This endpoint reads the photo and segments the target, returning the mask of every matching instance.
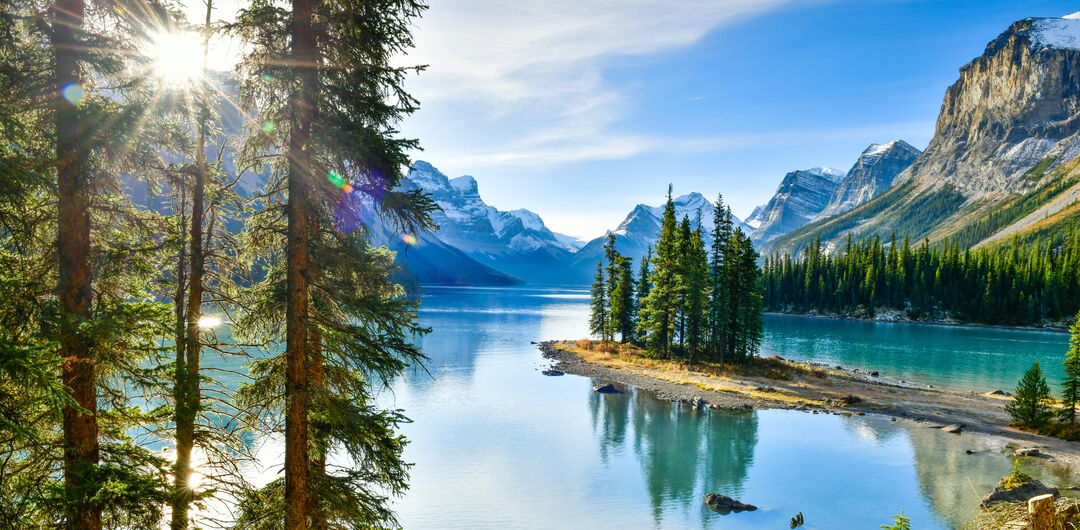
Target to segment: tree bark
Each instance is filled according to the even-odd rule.
[[[191,458],[194,446],[195,424],[201,402],[200,374],[201,348],[199,323],[203,298],[203,278],[205,270],[205,256],[203,232],[205,189],[207,176],[206,139],[209,110],[207,101],[201,97],[199,102],[196,147],[196,171],[193,189],[190,235],[190,268],[189,291],[187,301],[185,343],[185,363],[177,363],[176,413],[176,438],[177,448],[175,470],[175,488],[173,497],[171,529],[182,530],[189,526],[188,516],[191,503],[196,493],[190,486],[192,471]],[[203,74],[207,72],[209,42],[211,27],[212,0],[207,0],[204,28],[203,51]]]
[[[315,43],[312,25],[313,0],[292,0],[292,67],[298,75],[299,89],[292,95],[288,169],[287,252],[286,367],[285,490],[285,527],[291,530],[307,530],[309,453],[308,438],[308,374],[307,343],[309,245],[313,213],[308,198],[313,160],[308,146],[313,118],[313,107],[315,88]]]
[[[71,101],[63,96],[65,85],[74,84],[81,89],[86,86],[79,58],[79,33],[83,28],[85,5],[83,0],[57,0],[53,7],[52,33],[55,58],[55,104],[58,198],[58,242],[59,264],[58,297],[63,320],[61,327],[62,378],[79,407],[66,406],[63,411],[64,463],[66,527],[70,529],[95,530],[101,528],[101,508],[87,503],[97,490],[93,473],[99,459],[95,366],[90,341],[79,329],[79,322],[89,317],[91,304],[90,229],[90,177],[86,162],[87,153],[84,146],[86,131],[78,105],[82,100]]]

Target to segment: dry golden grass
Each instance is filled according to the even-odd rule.
[[[727,392],[737,393],[758,399],[799,404],[822,404],[821,400],[812,399],[782,389],[766,392],[756,390],[756,386],[768,383],[749,380],[755,378],[776,381],[792,381],[799,377],[810,377],[822,380],[828,380],[828,373],[824,370],[812,368],[774,358],[759,358],[749,365],[735,365],[728,363],[698,362],[691,366],[680,360],[666,360],[649,357],[644,350],[631,344],[622,344],[581,339],[577,341],[556,343],[555,347],[574,353],[585,362],[636,373],[656,379],[678,384],[691,384],[704,391]],[[802,386],[796,382],[792,386]]]

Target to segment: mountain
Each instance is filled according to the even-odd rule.
[[[867,202],[891,186],[898,175],[912,164],[922,152],[902,140],[894,140],[885,144],[872,144],[862,152],[855,164],[840,181],[828,204],[817,218],[822,218],[842,213]]]
[[[433,214],[433,219],[440,228],[436,233],[423,234],[423,240],[436,240],[493,269],[530,282],[549,282],[562,277],[560,266],[575,249],[574,238],[552,232],[538,215],[528,210],[502,211],[485,203],[480,196],[476,180],[470,175],[450,179],[426,161],[415,161],[400,187],[404,190],[420,189],[429,194],[442,210]]]
[[[627,216],[613,232],[616,237],[616,248],[622,255],[631,257],[636,263],[646,254],[648,247],[654,246],[661,227],[664,206],[638,204]],[[567,260],[565,282],[571,284],[589,284],[595,271],[596,264],[604,260],[603,246],[608,238],[606,234],[588,242]],[[674,198],[676,218],[681,221],[685,216],[690,219],[692,226],[696,227],[699,217],[704,231],[708,234],[713,228],[714,205],[699,193],[694,192]],[[733,216],[734,225],[749,233],[751,228]]]
[[[887,238],[890,232],[938,241],[947,238],[964,247],[992,244],[1006,237],[1036,238],[1040,235],[1053,236],[1062,223],[1080,219],[1080,186],[1080,12],[1061,18],[1028,18],[1016,22],[988,44],[983,54],[961,68],[958,80],[947,89],[931,142],[922,155],[896,178],[893,186],[873,199],[844,213],[821,219],[769,242],[763,250],[799,252],[812,239],[821,237],[827,247],[834,247],[849,234],[859,237],[876,234]]]
[[[817,216],[829,203],[844,173],[834,169],[825,167],[817,167],[806,170],[796,170],[786,174],[774,195],[767,204],[754,211],[757,215],[751,215],[751,221],[756,227],[750,236],[757,242],[765,242],[805,224]]]

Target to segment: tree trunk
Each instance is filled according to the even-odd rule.
[[[68,406],[63,409],[64,467],[67,529],[96,530],[101,527],[101,508],[86,503],[97,492],[93,472],[99,458],[95,370],[90,341],[78,331],[78,322],[89,317],[91,304],[90,229],[90,177],[86,168],[85,131],[78,105],[82,100],[62,97],[65,85],[74,84],[81,89],[85,84],[78,57],[81,47],[77,34],[83,28],[85,0],[58,0],[53,7],[52,29],[55,58],[55,103],[58,197],[58,240],[59,264],[58,295],[63,321],[61,329],[62,378],[79,408]]]
[[[179,225],[180,241],[176,274],[176,291],[174,295],[175,329],[174,345],[176,356],[174,380],[174,420],[176,424],[176,456],[173,468],[175,480],[175,487],[172,500],[172,518],[172,530],[187,528],[186,510],[181,510],[179,498],[187,494],[186,488],[190,458],[190,451],[184,451],[184,413],[186,402],[187,359],[185,353],[186,345],[186,316],[185,312],[186,272],[187,259],[186,252],[186,187],[181,178],[178,182],[179,196],[176,209],[179,214]]]
[[[315,44],[312,23],[313,0],[292,0],[292,61],[299,78],[299,90],[293,94],[290,129],[288,190],[286,350],[285,487],[285,528],[303,530],[307,529],[309,452],[308,441],[308,387],[307,344],[309,241],[313,213],[308,199],[312,162],[307,145],[311,131],[315,85]]]
[[[188,515],[190,506],[195,494],[190,485],[192,471],[191,460],[194,443],[196,418],[201,404],[200,371],[201,344],[199,324],[203,294],[203,278],[205,270],[205,259],[203,235],[205,188],[207,177],[206,138],[209,111],[206,100],[200,100],[197,129],[196,148],[196,171],[193,189],[190,235],[190,274],[186,316],[185,351],[185,363],[177,362],[176,415],[176,438],[175,489],[173,497],[171,529],[182,530],[189,526]],[[203,74],[207,71],[209,42],[211,27],[212,0],[207,0],[203,45]]]
[[[311,387],[323,391],[324,375],[321,336],[318,330],[313,326],[309,326],[309,348],[310,378],[309,383]],[[327,442],[321,437],[317,436],[312,442],[310,471],[316,479],[326,476],[326,460]],[[320,498],[316,492],[309,492],[309,516],[312,528],[316,530],[329,530],[328,520],[325,513],[319,505]]]

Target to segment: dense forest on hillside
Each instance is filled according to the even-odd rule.
[[[1080,233],[1075,226],[1061,229],[1057,242],[1041,239],[1029,242],[1015,238],[1006,244],[961,251],[958,242],[948,240],[932,246],[927,239],[914,247],[908,237],[898,240],[894,233],[886,243],[875,237],[856,241],[849,237],[843,249],[834,254],[825,253],[818,238],[798,258],[787,254],[766,257],[761,283],[765,306],[769,311],[834,313],[870,317],[881,311],[901,311],[913,319],[953,319],[972,322],[1009,325],[1036,325],[1070,319],[1080,307]]]

